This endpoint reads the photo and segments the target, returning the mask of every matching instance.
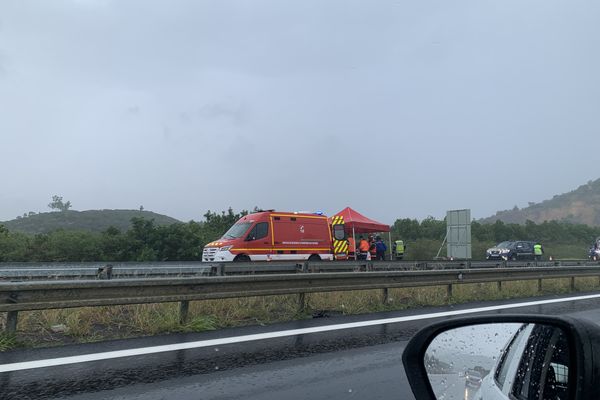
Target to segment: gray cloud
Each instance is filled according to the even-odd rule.
[[[245,109],[241,106],[237,105],[237,106],[225,104],[205,104],[199,108],[198,115],[203,118],[210,119],[223,118],[231,120],[233,123],[238,124],[243,123],[246,117],[246,113]]]
[[[600,82],[599,27],[595,20],[600,5],[583,1],[477,2],[330,1],[187,1],[27,0],[0,4],[0,146],[3,150],[3,192],[0,198],[0,221],[30,210],[43,210],[52,194],[61,194],[78,208],[147,208],[183,219],[200,218],[206,209],[269,207],[281,209],[322,209],[333,213],[348,204],[390,224],[397,217],[442,216],[447,208],[471,207],[475,218],[566,191],[597,177],[595,157],[589,152],[599,125]]]

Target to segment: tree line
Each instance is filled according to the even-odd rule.
[[[112,227],[100,233],[77,231],[59,230],[46,234],[30,235],[11,231],[0,225],[0,262],[15,262],[36,261],[40,262],[127,261],[200,261],[203,246],[222,236],[231,225],[248,212],[244,211],[237,213],[230,209],[219,213],[208,211],[204,216],[204,221],[172,224],[163,226],[155,224],[153,220],[133,217],[131,227],[125,231]],[[496,243],[506,240],[536,240],[545,244],[556,243],[584,246],[590,243],[600,235],[600,228],[554,221],[537,224],[528,220],[524,225],[508,224],[499,221],[493,224],[472,223],[472,242],[483,244]],[[421,221],[413,219],[399,219],[392,225],[392,239],[402,239],[412,244],[414,250],[423,247],[422,255],[415,252],[415,258],[430,256],[425,250],[441,243],[445,235],[446,227],[445,221],[427,218]]]
[[[525,224],[506,224],[500,220],[492,224],[482,224],[473,220],[471,224],[472,241],[497,243],[508,240],[523,240],[538,241],[542,243],[583,244],[591,243],[596,238],[600,236],[600,227],[594,227],[586,225],[554,221],[546,221],[540,224],[527,220]],[[420,239],[443,240],[446,233],[446,220],[437,220],[430,217],[420,221],[413,219],[398,219],[392,227],[392,236],[406,240],[415,241]]]
[[[81,231],[58,230],[45,234],[30,235],[18,232],[13,232],[0,225],[0,262],[37,262],[51,262],[120,261],[197,261],[201,259],[201,253],[204,245],[222,236],[231,225],[248,212],[244,211],[237,213],[230,209],[220,213],[209,211],[204,215],[205,220],[200,222],[177,223],[163,226],[155,224],[154,220],[141,218],[132,218],[130,228],[124,231],[111,227],[100,233]]]

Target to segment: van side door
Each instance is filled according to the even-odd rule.
[[[253,259],[260,260],[267,260],[272,253],[272,247],[270,237],[269,222],[257,222],[245,238],[246,245],[247,249],[251,249],[250,254],[254,255]]]

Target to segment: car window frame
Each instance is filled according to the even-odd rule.
[[[552,330],[550,335],[540,332],[533,335],[533,329],[528,338],[523,356],[519,363],[516,373],[520,375],[520,386],[513,384],[510,390],[510,399],[519,400],[525,400],[529,399],[529,389],[538,385],[537,390],[540,394],[542,382],[545,382],[546,376],[551,365],[556,346],[562,334],[566,341],[565,333],[563,328],[549,325],[539,327],[542,329],[547,328],[551,328]],[[558,366],[564,366],[567,370],[567,386],[569,381],[569,377],[568,373],[569,365],[554,363]],[[570,359],[570,350],[567,346],[567,354]],[[523,394],[525,388],[527,396]],[[531,376],[534,376],[533,383]],[[518,390],[518,394],[514,392]]]
[[[510,394],[514,379],[514,375],[519,367],[523,354],[523,350],[526,345],[529,336],[533,328],[533,324],[524,324],[515,334],[502,353],[502,356],[494,372],[494,383],[507,398],[510,398]],[[504,379],[501,383],[498,378],[502,372],[502,368],[506,365],[507,369]],[[514,349],[515,353],[508,359],[510,351]],[[513,361],[516,356],[518,360]]]

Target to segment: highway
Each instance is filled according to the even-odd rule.
[[[59,348],[17,350],[0,354],[0,368],[10,372],[0,372],[0,399],[6,399],[236,399],[346,399],[350,398],[389,399],[413,399],[401,363],[401,355],[408,339],[421,327],[435,320],[430,317],[445,318],[478,313],[526,313],[579,316],[600,322],[600,295],[596,293],[578,293],[564,296],[552,296],[506,301],[478,303],[356,316],[319,318],[266,326],[256,326],[193,334],[175,335],[68,346]],[[55,360],[56,366],[44,367],[50,360]],[[172,352],[161,346],[172,346]],[[86,358],[99,360],[83,362]],[[260,340],[246,340],[257,336]]]

